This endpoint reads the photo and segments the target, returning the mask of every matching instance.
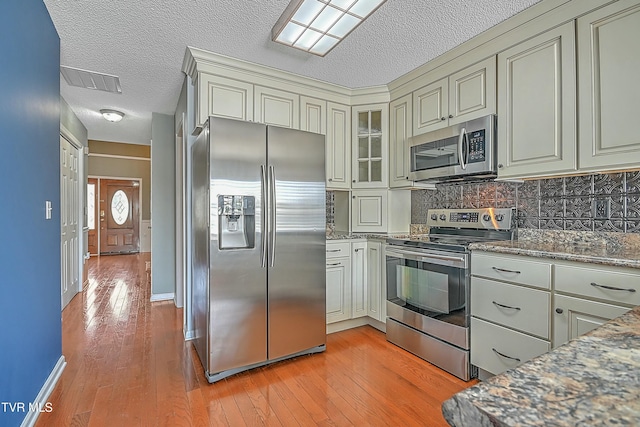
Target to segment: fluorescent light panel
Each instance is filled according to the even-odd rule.
[[[272,30],[272,40],[319,56],[324,56],[387,0],[292,0]]]

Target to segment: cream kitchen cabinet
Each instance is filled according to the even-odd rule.
[[[327,123],[326,112],[327,106],[327,102],[320,99],[304,96],[300,96],[300,129],[306,131],[326,135]]]
[[[254,93],[255,98],[254,105],[254,113],[255,121],[269,125],[275,125],[288,128],[296,129],[300,129],[299,123],[300,109],[300,96],[297,94],[275,89],[255,85]]]
[[[408,151],[408,140],[412,135],[412,95],[408,94],[390,103],[389,110],[389,188],[405,188],[413,186],[413,182],[408,180],[409,170]]]
[[[417,135],[494,113],[496,112],[496,56],[491,57],[413,92],[413,136]]]
[[[570,22],[525,41],[498,54],[498,178],[531,177],[575,172],[577,167],[576,148],[577,144],[576,125],[576,67],[574,23]]]
[[[326,249],[326,320],[327,324],[350,319],[351,317],[351,264],[350,253],[351,251],[349,242],[327,242]]]
[[[352,305],[351,309],[353,318],[363,317],[368,315],[367,310],[368,301],[367,282],[367,241],[353,242],[351,255],[352,263]]]
[[[350,190],[351,184],[351,107],[344,105],[331,102],[327,102],[327,109],[326,157],[326,186],[328,190]]]
[[[640,134],[635,125],[638,118],[638,101],[640,97],[640,84],[638,84],[638,73],[640,69],[640,50],[637,43],[640,38],[640,5],[637,0],[621,0],[587,14],[577,19],[579,71],[578,86],[580,138],[579,143],[579,167],[581,171],[599,171],[636,168],[640,167]]]
[[[409,232],[411,201],[411,192],[408,190],[353,190],[351,212],[352,217],[351,226],[353,232],[372,233]]]
[[[495,375],[520,364],[551,349],[551,278],[552,266],[549,262],[533,261],[527,257],[477,252],[473,251],[471,258],[471,331],[471,363],[486,372]]]
[[[382,265],[383,261],[382,254],[382,244],[379,242],[368,241],[366,250],[367,276],[367,315],[372,318],[385,323],[385,319],[382,314],[382,307],[386,298],[386,291],[383,299],[382,284]]]
[[[229,118],[247,121],[253,121],[253,109],[254,89],[253,84],[245,82],[207,74],[205,73],[199,73],[195,85],[195,90],[197,95],[196,110],[196,129],[201,128],[209,116],[213,116]]]
[[[606,266],[590,266],[585,264],[566,262],[556,263],[554,276],[556,293],[554,303],[554,348],[599,326],[607,321],[623,314],[631,308],[640,304],[640,273],[637,269],[621,268]]]
[[[352,107],[352,188],[386,188],[388,184],[388,104],[373,104],[362,106]]]

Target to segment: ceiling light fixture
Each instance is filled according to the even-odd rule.
[[[272,40],[276,42],[320,56],[324,56],[330,51],[343,39],[384,3],[387,0],[292,0],[274,26],[272,30]]]
[[[100,112],[104,118],[108,121],[113,122],[119,122],[123,118],[125,114],[122,112],[116,110],[106,109],[101,109]]]

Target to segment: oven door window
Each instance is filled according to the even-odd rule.
[[[443,266],[424,262],[391,257],[387,257],[387,299],[391,302],[413,311],[432,317],[438,317],[465,308],[465,294],[464,269],[456,267]]]

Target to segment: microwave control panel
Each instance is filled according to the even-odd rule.
[[[467,137],[469,146],[469,150],[468,163],[485,162],[485,129],[480,130],[474,131],[467,133]]]

